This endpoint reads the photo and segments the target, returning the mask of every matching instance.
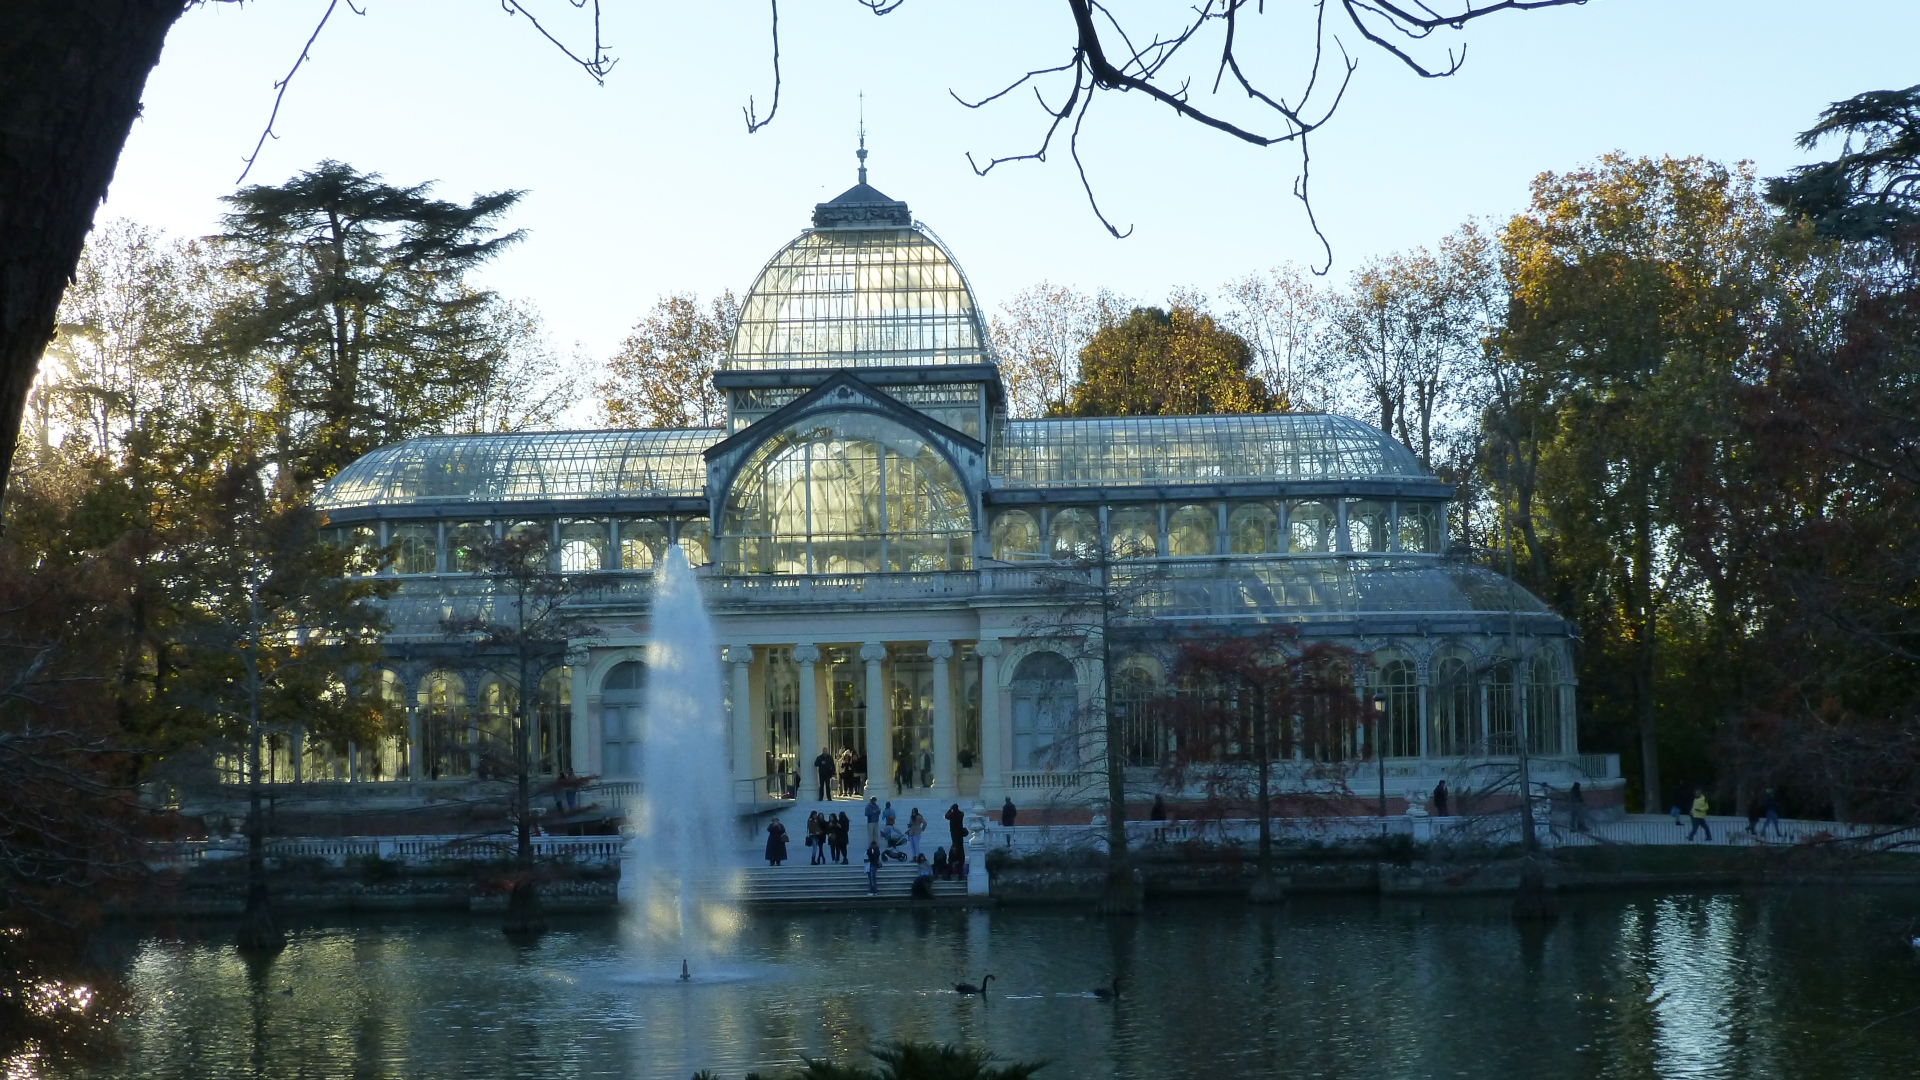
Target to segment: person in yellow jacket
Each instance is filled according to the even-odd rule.
[[[1712,842],[1711,832],[1707,820],[1709,809],[1709,803],[1702,789],[1696,789],[1696,796],[1691,809],[1692,826],[1689,831],[1687,839],[1692,840],[1696,832],[1705,832],[1707,841]]]

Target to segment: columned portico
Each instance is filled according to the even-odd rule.
[[[753,736],[750,682],[754,649],[750,646],[737,645],[725,648],[723,656],[731,671],[733,777],[739,790],[735,792],[735,800],[752,801],[755,797],[754,782],[758,775],[753,750]]]
[[[792,649],[792,657],[798,671],[799,707],[798,714],[801,743],[798,752],[803,789],[817,783],[817,773],[812,762],[817,749],[826,745],[826,739],[819,723],[816,687],[816,664],[821,656],[818,646],[811,644],[799,644]]]
[[[1004,791],[1005,778],[1003,768],[1004,748],[1000,704],[999,659],[1004,649],[999,638],[982,638],[975,647],[981,661],[980,721],[981,725],[981,797],[983,801],[994,798]]]

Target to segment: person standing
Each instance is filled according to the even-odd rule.
[[[857,790],[864,794],[870,782],[869,763],[866,751],[862,751],[855,754],[853,762],[853,766],[857,779]]]
[[[1747,807],[1748,835],[1756,835],[1763,812],[1761,800],[1757,798],[1750,798]]]
[[[891,829],[897,825],[897,816],[889,800],[884,806],[882,816],[883,825]]]
[[[786,860],[787,833],[780,821],[776,818],[769,825],[765,854],[770,866],[780,866]]]
[[[1696,789],[1695,797],[1691,809],[1692,825],[1687,836],[1690,842],[1697,831],[1704,833],[1707,841],[1711,842],[1712,838],[1707,819],[1710,806],[1703,789]]]
[[[1779,808],[1776,795],[1773,789],[1766,788],[1763,798],[1762,805],[1764,821],[1760,829],[1760,835],[1764,836],[1769,826],[1773,829],[1776,839],[1782,835],[1779,814]]]
[[[832,785],[835,774],[835,764],[826,747],[821,747],[820,751],[813,763],[817,773],[817,799],[822,802],[829,801],[832,797]]]
[[[1009,795],[1005,800],[1001,812],[1001,820],[1003,827],[1014,827],[1018,810]]]
[[[1587,821],[1586,810],[1581,784],[1577,781],[1572,784],[1569,795],[1570,827],[1572,831],[1579,833],[1585,833],[1587,829]]]
[[[849,862],[849,854],[851,823],[849,816],[843,811],[838,814],[836,836],[838,847],[839,863],[846,866]]]
[[[950,843],[954,860],[959,860],[959,853],[963,851],[966,833],[965,815],[955,802],[943,816],[949,825]]]
[[[1434,816],[1443,817],[1448,816],[1448,799],[1449,795],[1446,783],[1443,778],[1436,786],[1432,794],[1432,801],[1434,808]]]
[[[864,861],[866,868],[868,887],[868,895],[877,895],[877,877],[881,862],[881,857],[879,845],[877,841],[868,843]]]
[[[927,822],[916,807],[911,810],[909,822],[907,826],[907,834],[912,862],[918,863],[921,859],[921,837],[927,826]]]
[[[921,788],[929,788],[933,786],[934,775],[933,758],[930,750],[923,749],[919,756],[919,779]]]
[[[870,844],[877,844],[879,836],[879,823],[881,816],[881,811],[876,797],[869,797],[865,807],[864,814],[867,824],[867,836]]]

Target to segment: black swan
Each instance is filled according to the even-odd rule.
[[[992,980],[995,976],[991,974],[986,974],[979,985],[963,982],[954,983],[954,990],[963,995],[986,994],[986,984]]]
[[[1095,997],[1105,1001],[1113,1001],[1118,999],[1120,995],[1120,978],[1116,975],[1112,977],[1111,986],[1095,988],[1092,992]]]

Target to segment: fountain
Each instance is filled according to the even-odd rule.
[[[640,796],[630,813],[631,836],[622,858],[619,890],[652,962],[679,963],[678,980],[691,981],[719,974],[714,961],[717,946],[735,923],[734,812],[718,649],[710,620],[683,548],[673,545],[656,573],[647,647],[647,684],[641,739]]]

